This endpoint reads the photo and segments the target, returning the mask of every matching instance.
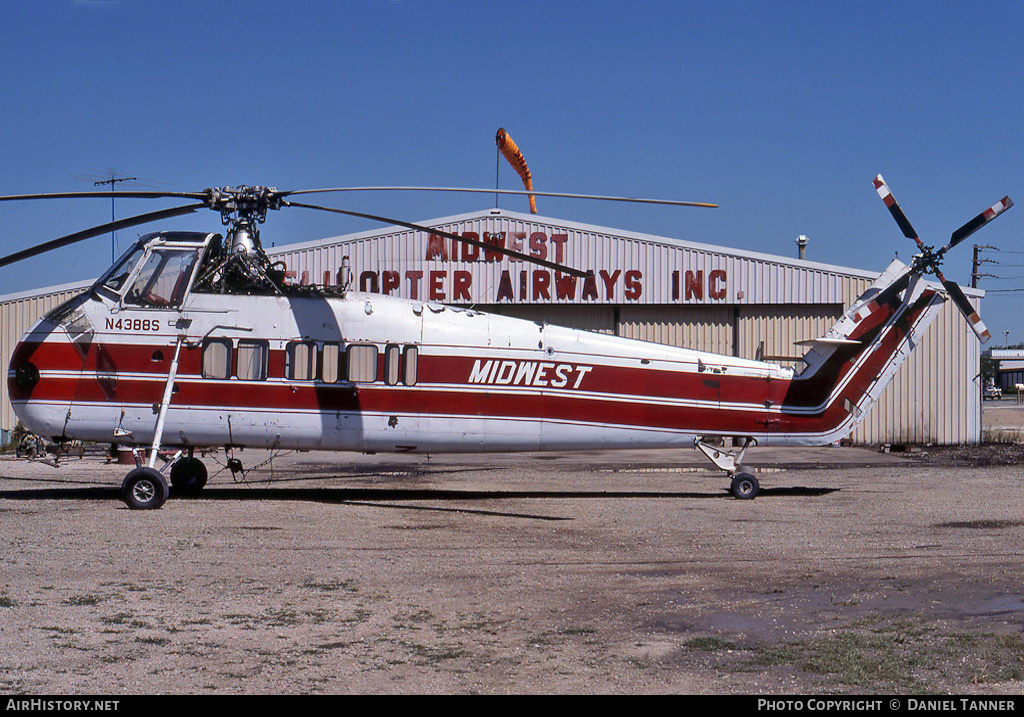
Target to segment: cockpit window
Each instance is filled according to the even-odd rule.
[[[131,273],[144,253],[145,248],[140,244],[134,251],[125,254],[117,264],[108,272],[108,276],[103,283],[104,286],[116,292],[120,292]]]
[[[152,249],[138,273],[132,286],[124,295],[124,303],[145,307],[160,307],[179,306],[183,300],[187,287],[200,252],[200,248],[192,249],[173,247],[158,247]]]

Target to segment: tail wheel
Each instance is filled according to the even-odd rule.
[[[171,466],[170,475],[171,485],[177,495],[196,495],[205,486],[208,478],[208,472],[205,466],[200,460],[193,457],[182,457]]]
[[[158,509],[166,502],[169,492],[168,484],[160,472],[153,468],[147,467],[140,467],[129,472],[122,484],[121,491],[124,502],[132,509]]]
[[[733,478],[731,484],[731,491],[735,498],[743,500],[752,500],[759,494],[759,483],[754,475],[749,473],[738,473]]]

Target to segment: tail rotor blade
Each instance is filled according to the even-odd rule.
[[[958,244],[1002,213],[1014,205],[1012,200],[1007,196],[966,223],[952,234],[950,242],[941,250],[940,255],[947,251]]]
[[[991,338],[990,334],[978,313],[973,307],[960,287],[956,283],[946,280],[940,273],[938,277],[950,295],[954,302],[982,343],[986,342]]]
[[[881,175],[877,175],[874,181],[875,188],[906,237],[915,241],[919,248],[923,248],[923,244],[902,209],[896,201]]]

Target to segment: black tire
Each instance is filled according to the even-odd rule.
[[[154,468],[140,467],[129,472],[123,482],[121,489],[122,498],[129,508],[142,510],[151,509],[159,509],[166,502],[169,492],[168,485],[162,474]]]
[[[731,491],[735,498],[742,500],[753,500],[758,494],[760,489],[759,484],[755,476],[749,473],[739,473],[734,476],[731,483]]]
[[[206,484],[208,479],[208,470],[200,460],[193,457],[182,457],[171,466],[170,475],[171,486],[176,494],[185,495],[194,495],[199,493]]]

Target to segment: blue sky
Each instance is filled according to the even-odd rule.
[[[187,191],[222,185],[263,184],[283,189],[379,185],[495,186],[495,131],[504,126],[524,152],[537,190],[655,197],[719,203],[719,209],[675,208],[538,198],[543,216],[795,257],[797,234],[809,236],[808,259],[880,272],[896,253],[907,261],[913,252],[871,185],[880,172],[926,243],[944,245],[953,230],[1006,194],[1023,204],[1024,4],[952,2],[565,2],[271,1],[28,0],[0,3],[0,68],[2,72],[0,194],[94,189],[93,181],[113,174],[139,178],[120,187]],[[0,255],[110,220],[109,201],[0,203]],[[973,243],[984,244],[985,274],[1024,278],[1024,208],[1015,208],[972,237],[947,257],[946,276],[969,286]],[[100,238],[0,270],[0,294],[92,277],[110,262],[109,238]],[[493,206],[491,195],[385,194],[334,195],[321,203],[418,222]],[[262,230],[264,243],[282,245],[377,227],[359,220],[293,209],[274,214]],[[994,336],[993,345],[1024,340],[1023,293],[991,292],[1024,287],[1024,280],[983,278],[983,315]],[[219,217],[206,212],[151,227],[220,231]],[[168,205],[118,200],[119,218]],[[522,188],[506,164],[500,169],[503,188]],[[528,212],[526,198],[505,198],[501,206]],[[122,247],[147,228],[119,232]]]

